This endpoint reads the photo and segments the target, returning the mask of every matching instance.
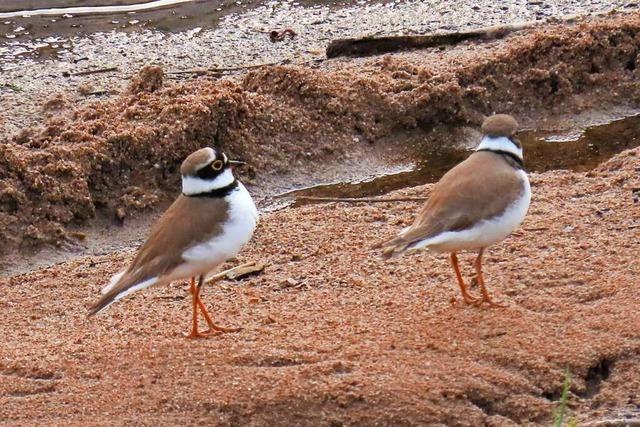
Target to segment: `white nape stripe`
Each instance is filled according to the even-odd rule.
[[[517,147],[510,139],[504,136],[496,137],[484,136],[481,141],[476,150],[476,151],[480,150],[503,151],[511,153],[515,155],[523,161],[523,153],[522,148]]]
[[[156,283],[159,277],[154,277],[139,283],[127,289],[116,295],[112,301],[94,314],[98,314],[115,302],[136,291],[142,289],[146,288]]]
[[[108,293],[117,283],[127,270],[124,270],[111,277],[109,284],[108,284],[101,289],[101,293],[104,294]]]
[[[182,192],[186,195],[193,195],[207,192],[225,187],[231,184],[235,179],[230,168],[227,168],[225,171],[211,180],[207,180],[194,176],[182,176]]]

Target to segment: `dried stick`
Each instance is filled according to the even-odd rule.
[[[232,268],[216,274],[210,277],[206,282],[207,284],[211,284],[222,279],[228,274],[236,270],[243,268],[249,267],[255,265],[256,263],[257,262],[253,261]]]
[[[302,196],[298,196],[295,200],[304,200],[326,202],[343,202],[348,203],[371,202],[397,202],[420,201],[425,201],[428,199],[424,197],[413,197],[391,198],[340,198],[324,197]]]
[[[76,76],[80,76],[94,74],[118,71],[118,67],[106,67],[108,68],[103,68],[91,70],[89,70],[73,73],[70,75]]]

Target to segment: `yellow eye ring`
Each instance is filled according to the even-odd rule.
[[[216,171],[217,171],[221,170],[224,165],[224,162],[221,160],[215,160],[211,165],[212,169]]]

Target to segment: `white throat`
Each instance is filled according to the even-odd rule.
[[[517,147],[510,139],[504,136],[496,137],[484,136],[481,141],[476,150],[476,151],[480,150],[501,151],[510,153],[515,155],[521,160],[523,160],[523,152],[522,148]]]
[[[226,170],[211,180],[207,180],[194,176],[182,176],[182,193],[189,196],[207,192],[225,187],[233,183],[234,179],[235,179],[230,168],[227,168]]]

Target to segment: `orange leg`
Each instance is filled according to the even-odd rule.
[[[216,325],[213,321],[199,295],[200,290],[204,283],[204,276],[200,276],[199,279],[196,292],[198,304],[209,327],[208,331],[203,333],[209,335],[227,332],[238,332],[243,328],[227,328]]]
[[[504,307],[504,305],[496,302],[491,298],[486,288],[484,279],[482,271],[482,257],[484,249],[483,247],[479,252],[474,264],[475,269],[477,274],[477,281],[480,286],[482,294],[482,303],[487,303],[491,306],[496,307]]]
[[[195,283],[195,277],[192,277],[190,284],[190,293],[192,294],[193,306],[192,326],[192,330],[190,334],[184,336],[188,338],[198,338],[204,336],[198,332],[198,314],[197,316],[199,298],[197,294],[197,289]]]
[[[478,305],[481,301],[477,298],[470,295],[464,282],[462,276],[460,272],[459,266],[458,259],[454,251],[450,255],[451,263],[454,269],[458,283],[460,287],[463,298],[466,304]]]

